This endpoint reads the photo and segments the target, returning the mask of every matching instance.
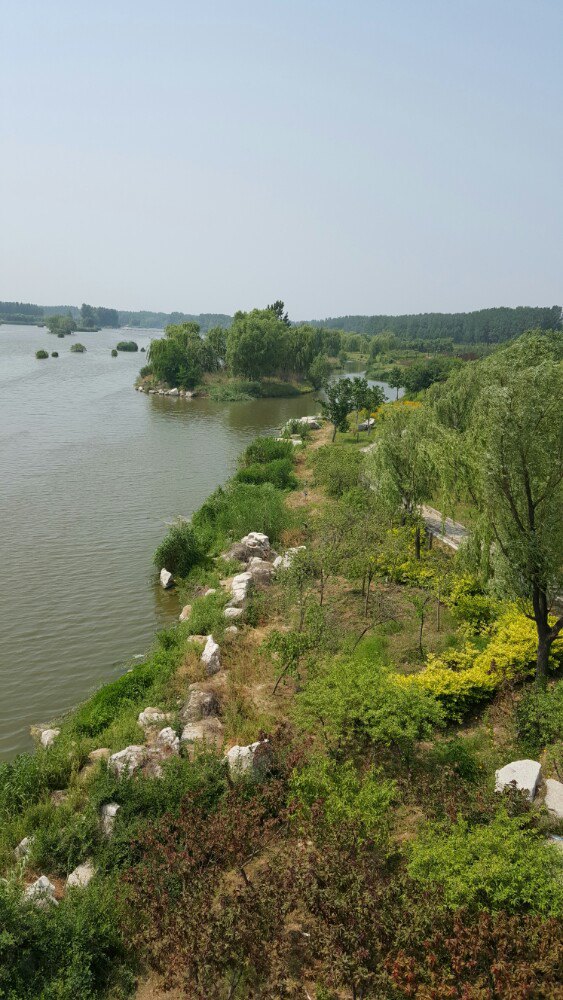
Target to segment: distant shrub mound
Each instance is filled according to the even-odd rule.
[[[41,349],[41,350],[36,351],[35,355],[36,359],[45,359],[49,357],[49,355],[47,351]]]
[[[137,343],[133,341],[120,341],[116,346],[116,351],[133,352],[137,352],[139,348]]]
[[[74,353],[85,353],[87,348],[83,345],[79,343],[75,343],[70,346],[70,351]]]

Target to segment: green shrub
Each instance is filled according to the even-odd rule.
[[[191,603],[192,610],[187,623],[190,635],[204,635],[213,634],[216,639],[221,636],[227,623],[223,613],[227,595],[223,591],[216,594],[197,598]]]
[[[145,378],[153,374],[153,369],[151,365],[147,364],[141,368],[139,375],[140,375],[140,378]]]
[[[48,352],[42,349],[37,351],[36,352],[35,356],[37,360],[38,359],[42,360],[43,359],[47,359],[49,356]]]
[[[72,344],[70,348],[70,351],[74,353],[82,353],[86,352],[86,347],[80,343],[76,343]]]
[[[138,346],[136,342],[132,341],[120,341],[116,346],[116,351],[133,352],[138,352]]]
[[[336,762],[328,756],[316,755],[301,769],[294,772],[290,781],[290,790],[309,818],[316,803],[322,803],[324,817],[330,825],[350,823],[354,825],[356,837],[373,839],[386,831],[389,809],[395,797],[395,784],[372,771],[361,777],[351,761]]]
[[[563,681],[559,681],[546,691],[532,690],[524,694],[517,707],[516,714],[517,729],[519,738],[526,753],[537,754],[548,745],[563,740]]]
[[[92,855],[94,849],[100,838],[99,827],[99,816],[90,803],[85,809],[77,812],[65,803],[57,806],[50,802],[35,808],[33,815],[33,842],[30,855],[30,862],[37,871],[46,870],[56,875],[63,877]]]
[[[174,575],[180,577],[185,577],[193,566],[202,560],[204,553],[201,541],[191,524],[184,520],[180,520],[173,524],[155,552],[153,560],[157,570],[165,568]]]
[[[289,441],[279,441],[272,437],[258,437],[247,447],[241,458],[241,464],[247,466],[251,466],[257,463],[268,463],[278,459],[289,459],[293,461],[293,455],[294,447]]]
[[[443,715],[438,702],[430,695],[418,688],[406,688],[399,685],[394,675],[379,663],[364,658],[332,662],[326,671],[310,681],[298,698],[298,717],[305,727],[320,727],[326,739],[334,746],[357,742],[370,742],[384,746],[396,746],[408,754],[416,740],[428,737],[435,726],[442,724]]]
[[[51,357],[56,358],[60,357],[59,356],[58,352],[54,351],[52,352],[51,353]]]
[[[266,533],[273,544],[278,540],[282,531],[289,525],[289,514],[285,507],[283,494],[268,483],[259,485],[246,483],[232,482],[225,487],[217,489],[193,516],[192,521],[194,527],[210,547],[216,542],[220,544],[224,539],[239,539],[252,530]]]
[[[257,462],[239,469],[235,477],[238,482],[258,484],[270,483],[280,490],[294,489],[298,486],[298,481],[293,472],[293,462],[288,458],[282,458],[264,463]]]
[[[127,996],[134,980],[126,966],[126,950],[121,932],[122,918],[119,896],[113,883],[95,879],[87,889],[70,891],[58,907],[40,908],[33,904],[22,904],[17,886],[0,883],[0,996],[10,1000],[93,1000],[105,997],[109,988],[113,987],[115,999]]]
[[[355,488],[359,485],[363,462],[363,455],[357,450],[346,448],[335,448],[331,446],[323,446],[313,453],[311,459],[316,484],[324,486],[329,496],[338,497]]]
[[[118,352],[117,349],[112,349],[111,351],[111,355],[112,357],[116,357],[118,356]]]
[[[211,385],[209,389],[209,395],[212,400],[219,402],[231,402],[248,401],[260,395],[260,388],[259,383],[245,382],[238,380],[230,380],[227,382],[219,382]]]
[[[489,824],[470,827],[463,818],[448,828],[431,825],[412,846],[409,873],[413,879],[423,884],[437,885],[442,889],[446,906],[453,909],[462,906],[494,911],[517,912],[527,911],[548,916],[563,916],[563,855],[553,846],[545,843],[541,835],[531,830],[524,817],[510,817],[502,809]]]

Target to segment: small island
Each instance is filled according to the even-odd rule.
[[[141,370],[135,386],[142,391],[206,395],[215,400],[227,402],[263,397],[289,397],[319,389],[326,384],[334,368],[340,367],[337,357],[340,346],[340,335],[338,331],[316,328],[308,324],[295,325],[290,322],[282,300],[264,308],[236,313],[230,327],[213,326],[202,337],[199,325],[195,322],[167,325],[164,337],[152,341],[147,356],[148,362]]]

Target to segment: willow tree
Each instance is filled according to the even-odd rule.
[[[444,468],[449,471],[451,485],[464,479],[468,494],[479,509],[482,523],[492,541],[492,557],[505,593],[523,599],[538,631],[536,678],[540,686],[546,684],[551,647],[563,630],[563,615],[557,618],[549,614],[563,585],[563,425],[561,403],[563,396],[562,335],[529,334],[475,366],[464,387],[461,373],[435,397],[435,411],[443,429]]]
[[[427,430],[426,414],[422,409],[403,405],[391,409],[385,414],[375,446],[366,463],[366,474],[380,501],[401,516],[401,521],[414,527],[416,559],[420,558],[422,521],[419,507],[431,498],[436,484],[436,472],[432,455],[431,440]]]

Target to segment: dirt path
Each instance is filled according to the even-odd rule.
[[[468,537],[469,533],[466,527],[450,518],[443,518],[442,513],[435,509],[426,505],[421,505],[421,514],[428,530],[440,541],[454,550],[457,550],[462,542]]]

